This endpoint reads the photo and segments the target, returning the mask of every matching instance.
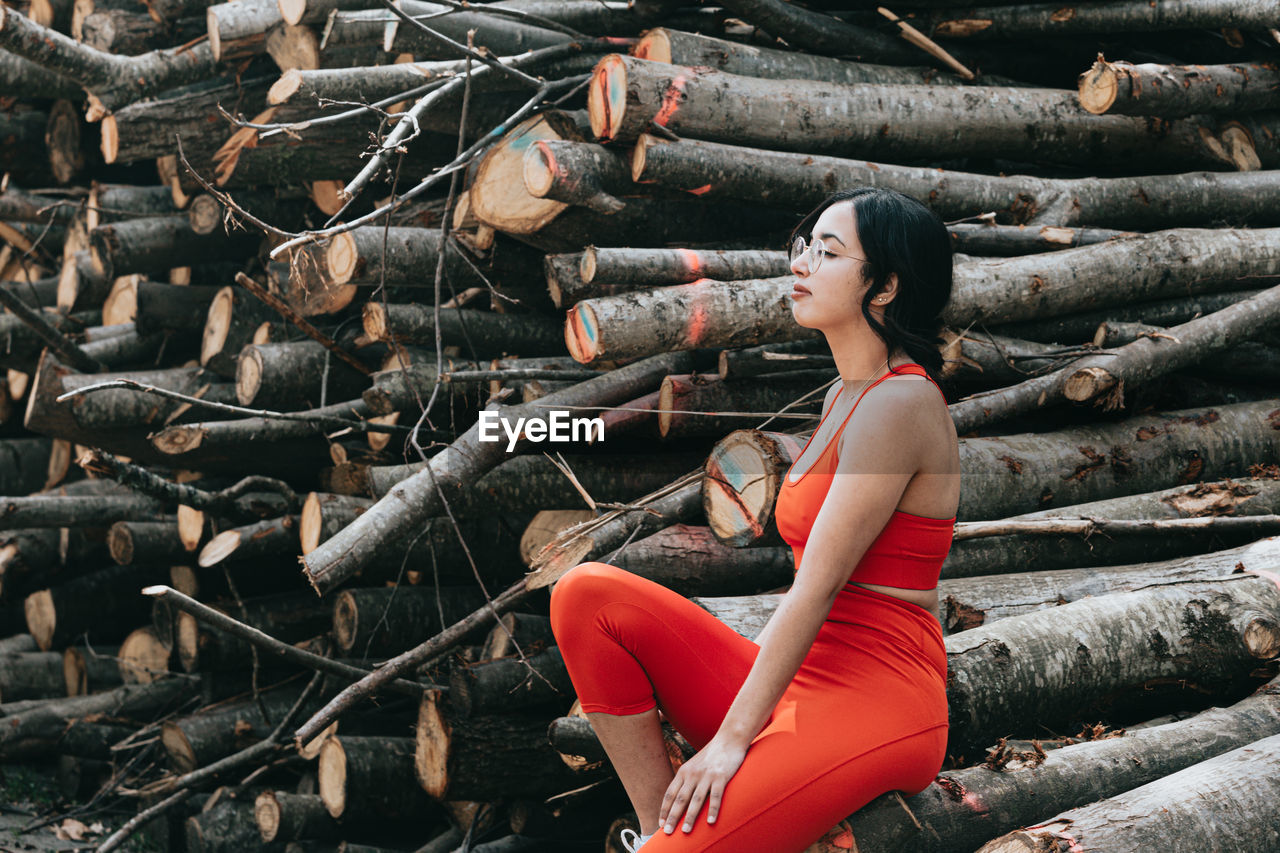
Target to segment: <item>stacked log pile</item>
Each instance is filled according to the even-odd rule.
[[[916,196],[949,223],[956,281],[941,333],[946,394],[961,442],[963,488],[955,540],[937,592],[948,652],[951,740],[943,773],[921,794],[882,796],[837,826],[811,850],[1129,849],[1158,831],[1172,849],[1277,849],[1272,817],[1280,760],[1280,241],[1280,25],[1271,6],[1250,0],[965,8],[949,0],[831,14],[778,0],[634,1],[32,0],[0,5],[0,366],[0,761],[54,760],[77,815],[137,810],[98,849],[111,851],[142,830],[167,849],[200,851],[621,850],[618,833],[636,819],[575,697],[547,618],[547,590],[576,563],[603,559],[674,588],[750,638],[765,625],[795,567],[771,517],[778,489],[838,376],[823,340],[791,319],[787,235],[800,216],[835,189],[872,184]],[[668,729],[673,764],[690,748]]]

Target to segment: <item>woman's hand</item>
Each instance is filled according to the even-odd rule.
[[[659,823],[667,833],[673,832],[680,815],[684,815],[682,831],[690,832],[704,801],[708,802],[707,823],[714,824],[718,813],[724,789],[743,762],[748,745],[739,745],[717,736],[680,768],[666,791],[660,808]]]

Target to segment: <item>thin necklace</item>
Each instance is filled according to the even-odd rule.
[[[856,407],[857,396],[859,396],[866,390],[876,377],[874,375],[867,380],[867,381],[854,398]],[[813,464],[811,461],[805,472],[800,475],[801,480],[807,475],[809,468],[811,468]],[[790,480],[790,472],[789,470],[786,476],[788,482],[799,482]],[[810,445],[813,439],[817,437],[816,431],[810,439]],[[889,360],[888,359],[885,364],[887,369],[889,365]],[[850,413],[846,414],[846,418],[852,414],[852,409]],[[807,444],[805,449],[807,450],[808,444]],[[825,453],[825,447],[823,451]]]
[[[876,378],[873,374],[859,390],[858,394],[854,396],[855,401]],[[891,359],[891,355],[889,360],[888,358],[885,363],[885,368],[888,370]]]

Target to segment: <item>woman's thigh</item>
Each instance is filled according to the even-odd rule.
[[[801,853],[853,812],[892,789],[914,794],[927,787],[941,767],[947,740],[946,725],[901,734],[885,741],[861,742],[834,729],[798,731],[790,727],[785,709],[781,705],[773,721],[752,745],[740,769],[726,786],[716,824],[707,825],[705,805],[689,834],[682,831],[678,815],[675,831],[669,836],[660,832],[643,847],[645,853],[727,853],[747,850],[774,853]],[[857,726],[857,720],[838,717],[831,720],[832,725]]]
[[[675,728],[693,745],[699,749],[713,737],[749,671],[760,648],[686,598],[661,585],[607,564],[586,563],[574,568],[559,580],[552,594],[551,611],[553,630],[584,710],[608,713],[638,713],[658,705]]]

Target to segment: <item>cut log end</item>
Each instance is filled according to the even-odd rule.
[[[450,728],[441,711],[439,693],[429,691],[422,697],[415,734],[415,771],[419,784],[433,798],[442,799],[448,787],[448,759],[450,735]]]
[[[58,309],[63,312],[70,312],[74,306],[79,293],[79,274],[74,257],[66,257],[63,262],[60,272],[56,295],[56,304]]]
[[[672,410],[677,408],[676,403],[676,383],[674,377],[668,376],[663,379],[660,385],[658,400],[658,412],[657,416],[659,437],[666,438],[672,423]]]
[[[116,279],[104,301],[102,309],[102,326],[119,325],[136,321],[137,312],[137,290],[141,275],[128,275]]]
[[[243,351],[237,360],[236,373],[236,392],[239,403],[243,406],[249,406],[254,402],[261,388],[265,368],[261,351],[254,347],[250,347]]]
[[[333,618],[333,634],[338,647],[344,652],[350,652],[354,647],[358,631],[359,608],[354,596],[348,590],[340,593],[334,605]]]
[[[597,341],[598,326],[594,312],[588,302],[579,302],[567,312],[565,324],[565,342],[570,355],[579,363],[590,364],[601,356],[601,348]]]
[[[190,613],[180,612],[177,616],[177,625],[175,633],[175,642],[177,646],[179,662],[185,672],[196,672],[199,660],[199,623]]]
[[[206,430],[196,425],[187,426],[171,426],[154,435],[151,439],[152,446],[159,451],[168,455],[180,455],[198,449],[202,443]]]
[[[301,23],[307,7],[306,0],[277,0],[277,6],[285,23],[292,25],[296,25]]]
[[[215,565],[225,559],[241,546],[241,534],[239,530],[233,529],[221,532],[208,542],[200,552],[196,562],[202,567],[207,567]]]
[[[1236,122],[1230,122],[1219,132],[1219,139],[1231,163],[1240,171],[1258,171],[1263,168],[1252,136],[1246,128]]]
[[[24,602],[24,613],[28,631],[32,635],[41,651],[50,651],[57,623],[57,615],[51,592],[46,589],[29,595]]]
[[[354,278],[360,263],[360,257],[358,247],[353,236],[348,232],[334,236],[325,252],[326,275],[334,284],[345,284]]]
[[[305,556],[319,546],[321,540],[323,515],[319,494],[315,492],[310,492],[305,500],[300,519],[299,529],[301,553]]]
[[[267,35],[265,45],[266,52],[281,70],[299,69],[306,70],[314,70],[320,68],[321,56],[318,37],[310,26],[286,25],[272,28]]]
[[[119,666],[122,679],[127,684],[149,684],[168,673],[168,664],[171,648],[157,637],[151,626],[133,630],[121,644],[119,652]]]
[[[302,77],[301,70],[297,68],[289,68],[269,89],[267,95],[267,104],[272,105],[280,105],[288,102],[299,90],[302,84]]]
[[[59,100],[51,108],[47,125],[45,140],[49,156],[51,169],[58,183],[69,183],[84,166],[85,160],[81,142],[81,117],[76,107],[66,100]]]
[[[1273,618],[1264,614],[1254,614],[1245,621],[1241,636],[1246,648],[1253,657],[1262,660],[1269,660],[1280,653],[1280,624]]]
[[[543,141],[538,141],[528,149],[523,159],[523,178],[526,190],[535,197],[542,198],[546,196],[555,183],[557,165],[554,154]]]
[[[166,721],[162,724],[161,735],[161,742],[175,769],[181,773],[192,772],[198,765],[194,750],[182,728],[172,721]]]
[[[218,228],[222,220],[222,205],[212,195],[204,194],[193,199],[187,210],[189,222],[194,232],[203,235],[211,234]]]
[[[345,810],[346,800],[346,758],[344,749],[339,739],[335,737],[330,737],[325,740],[320,752],[317,771],[320,797],[328,813],[335,818],[340,818]]]
[[[133,562],[134,550],[132,532],[127,524],[117,522],[111,526],[107,534],[107,544],[110,555],[117,564],[128,565]]]
[[[597,269],[597,251],[595,246],[586,246],[583,251],[579,263],[579,274],[583,282],[588,284],[594,281]]]
[[[672,64],[672,51],[669,37],[666,30],[662,28],[656,28],[643,33],[632,49],[632,53],[635,57],[661,63]]]
[[[218,291],[211,303],[203,332],[200,356],[201,365],[207,365],[209,361],[220,353],[226,342],[232,323],[232,317],[235,300],[234,289],[229,285]]]
[[[197,549],[203,536],[204,526],[204,512],[185,505],[179,505],[177,511],[177,521],[180,540],[186,551],[193,552]]]
[[[254,809],[254,816],[262,840],[267,843],[274,841],[278,835],[281,824],[281,806],[273,791],[264,791],[255,798]]]
[[[592,132],[600,142],[608,142],[616,137],[621,127],[626,106],[626,92],[627,76],[623,57],[617,54],[610,54],[601,59],[594,69],[588,91],[588,115]]]
[[[630,167],[632,180],[638,183],[645,183],[644,177],[646,168],[648,148],[664,142],[651,134],[640,134],[632,150]]]
[[[211,53],[215,62],[221,60],[222,45],[221,44],[218,17],[214,7],[211,7],[206,10],[206,21]]]
[[[119,135],[116,116],[112,114],[103,118],[99,125],[100,129],[100,148],[105,164],[115,163],[119,153]]]
[[[1089,367],[1077,371],[1068,378],[1064,385],[1064,395],[1067,399],[1077,402],[1082,402],[1092,399],[1110,389],[1118,383],[1117,378],[1103,368],[1097,367]]]
[[[337,732],[339,722],[335,721],[306,743],[298,743],[296,747],[299,756],[308,761],[316,759],[319,755],[326,741]]]
[[[1117,100],[1119,85],[1119,72],[1109,63],[1100,57],[1091,68],[1080,76],[1078,83],[1079,104],[1087,111],[1094,114],[1105,114]]]
[[[344,203],[340,197],[343,186],[342,180],[319,180],[311,182],[308,188],[311,201],[327,216],[332,216],[338,213]]]
[[[82,650],[74,646],[64,650],[63,661],[63,673],[67,696],[72,697],[84,695],[88,692],[88,667],[84,660]]]
[[[370,338],[376,341],[384,341],[389,340],[389,329],[386,312],[382,305],[372,301],[365,304],[362,316],[363,332]]]

